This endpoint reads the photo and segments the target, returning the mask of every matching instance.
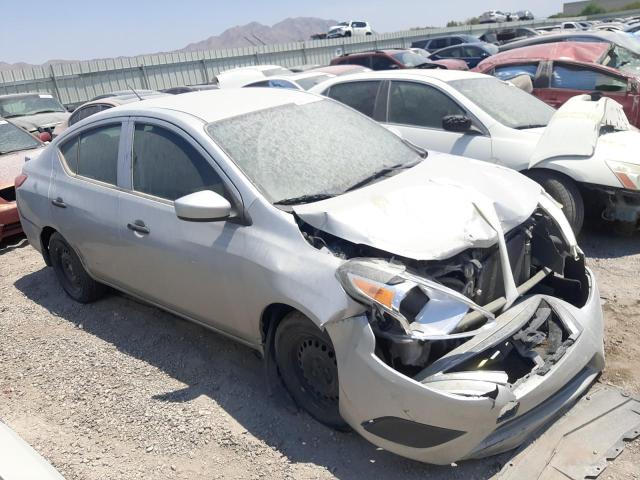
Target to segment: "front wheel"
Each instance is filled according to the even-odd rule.
[[[51,235],[49,242],[49,253],[52,265],[58,279],[66,293],[75,300],[81,303],[89,303],[97,300],[105,294],[106,287],[92,279],[86,271],[79,258],[73,249],[59,233],[56,232]]]
[[[577,186],[573,180],[561,174],[555,172],[542,170],[534,170],[527,172],[527,176],[539,184],[558,202],[563,206],[563,211],[576,236],[580,233],[584,222],[584,202],[581,194]]]
[[[284,384],[296,403],[318,421],[332,428],[340,430],[348,430],[348,426],[339,413],[339,389],[337,361],[331,341],[327,334],[318,329],[309,319],[299,312],[292,312],[285,317],[278,326],[275,336],[275,356],[277,365]]]

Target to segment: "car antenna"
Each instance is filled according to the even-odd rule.
[[[127,84],[126,85],[128,89],[130,89],[139,100],[141,101],[144,99],[135,91],[136,90]]]

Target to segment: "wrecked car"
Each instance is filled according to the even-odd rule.
[[[608,98],[584,95],[570,100],[557,111],[536,98],[509,84],[492,77],[470,72],[431,71],[373,72],[334,79],[314,87],[310,92],[323,94],[340,101],[370,116],[420,147],[496,163],[519,171],[541,184],[552,197],[563,205],[564,212],[576,234],[581,230],[586,213],[614,223],[615,228],[624,233],[637,230],[640,218],[640,162],[635,154],[640,141],[640,135],[634,127],[630,126],[620,105]]]
[[[16,125],[31,133],[37,134],[43,132],[47,132],[51,134],[56,126],[67,120],[70,114],[61,103],[50,94],[44,93],[23,93],[19,94],[0,95],[0,117],[10,120]]]
[[[16,205],[15,189],[14,180],[20,174],[26,157],[38,154],[44,145],[41,141],[8,121],[0,118],[0,240],[19,234],[22,230]]]
[[[294,401],[319,421],[340,430],[350,427],[376,445],[409,458],[439,464],[501,452],[521,443],[586,391],[604,366],[602,314],[597,286],[561,208],[535,183],[511,169],[416,148],[365,116],[325,97],[287,89],[225,89],[147,100],[110,109],[82,120],[55,139],[39,157],[26,163],[17,196],[21,219],[30,244],[39,250],[69,296],[82,303],[98,300],[108,285],[256,348],[277,371]]]

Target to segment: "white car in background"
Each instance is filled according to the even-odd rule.
[[[479,18],[479,23],[499,23],[506,22],[508,19],[507,14],[500,11],[495,10],[491,10],[482,14]]]
[[[625,232],[638,229],[640,213],[640,135],[628,122],[620,105],[607,97],[593,101],[589,95],[574,97],[557,111],[536,98],[509,84],[481,74],[448,70],[414,70],[410,71],[373,72],[340,77],[313,88],[310,92],[326,95],[368,115],[420,147],[491,162],[520,171],[539,183],[564,207],[564,211],[575,232],[579,232],[583,224],[585,209],[607,220],[616,222],[615,226]]]
[[[243,87],[256,87],[279,88],[284,88],[298,90],[308,90],[317,85],[335,77],[336,75],[314,71],[309,71],[307,72],[297,73],[285,76],[278,76],[260,80],[243,85]]]
[[[372,35],[373,32],[369,23],[364,21],[349,21],[345,22],[341,22],[334,26],[330,27],[326,38],[335,38],[357,36],[361,36]]]
[[[221,72],[214,77],[211,83],[216,84],[221,88],[239,88],[253,82],[263,80],[270,77],[288,75],[292,75],[291,71],[281,66],[275,65],[254,65],[252,66],[240,67],[231,69]]]

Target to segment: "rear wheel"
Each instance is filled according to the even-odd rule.
[[[284,384],[296,403],[318,421],[332,428],[340,430],[348,430],[348,426],[341,417],[338,403],[339,395],[338,372],[336,357],[331,341],[327,334],[318,329],[309,319],[299,312],[291,312],[280,322],[275,335],[275,356],[277,365]]]
[[[106,287],[92,279],[85,270],[78,256],[60,233],[56,232],[51,235],[49,242],[49,253],[52,265],[58,279],[66,293],[75,300],[81,303],[90,303],[102,297],[106,291]]]
[[[563,211],[573,230],[576,235],[580,234],[584,221],[584,204],[582,196],[577,186],[573,180],[566,176],[555,172],[543,170],[532,170],[526,174],[533,180],[539,184],[558,202],[563,206]]]

